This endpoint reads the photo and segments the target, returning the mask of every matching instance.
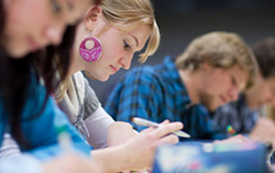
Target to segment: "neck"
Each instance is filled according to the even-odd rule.
[[[181,79],[183,82],[187,90],[192,105],[199,103],[198,93],[198,89],[199,83],[197,82],[195,73],[190,73],[189,71],[185,70],[179,70],[179,72]]]
[[[79,56],[78,51],[77,53],[73,54],[75,53],[70,54],[72,55],[71,64],[68,71],[68,77],[72,76],[73,74],[83,70],[85,69],[79,61],[81,60]]]

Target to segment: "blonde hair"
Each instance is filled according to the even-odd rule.
[[[256,61],[254,55],[251,50],[242,39],[240,36],[234,33],[220,32],[212,32],[201,36],[195,39],[190,43],[186,49],[181,55],[177,57],[176,62],[175,62],[178,69],[189,70],[191,73],[199,69],[201,65],[205,62],[210,65],[214,67],[223,68],[230,68],[237,65],[248,74],[248,80],[246,84],[246,89],[251,87],[253,85],[257,69],[258,69]]]
[[[65,93],[68,90],[72,87],[72,84],[71,84],[69,79],[64,79],[60,85],[59,86],[57,90],[54,94],[56,102],[58,103],[62,101],[64,97]]]
[[[147,25],[151,28],[151,32],[147,47],[144,53],[140,54],[140,59],[138,60],[142,63],[146,61],[148,57],[154,54],[159,46],[160,39],[160,35],[158,26],[155,19],[154,11],[153,6],[150,0],[102,0],[101,5],[103,13],[107,20],[113,24],[116,27],[120,28],[123,32],[128,32],[142,25]]]
[[[104,17],[115,27],[120,29],[124,32],[129,32],[133,30],[139,26],[146,25],[150,27],[151,31],[145,52],[139,55],[140,57],[139,62],[144,63],[147,59],[147,58],[155,53],[159,46],[160,39],[160,35],[158,26],[155,18],[153,6],[150,0],[101,0],[100,6],[102,10]],[[62,100],[65,93],[69,88],[69,80],[66,78],[55,93],[55,97],[58,103]],[[84,71],[88,78],[93,78],[91,74],[87,71]]]

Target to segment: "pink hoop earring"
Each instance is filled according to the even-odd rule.
[[[82,41],[79,47],[79,52],[81,56],[85,61],[90,62],[95,61],[99,59],[102,53],[102,49],[100,41],[97,38],[93,37],[88,37]],[[94,47],[91,49],[86,48],[86,42],[90,40],[93,40],[94,44]]]

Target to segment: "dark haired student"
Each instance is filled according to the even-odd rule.
[[[65,116],[57,107],[54,100],[49,96],[53,86],[52,81],[56,66],[60,66],[64,69],[60,80],[64,77],[69,63],[68,58],[68,53],[61,50],[68,50],[73,39],[74,29],[72,26],[67,29],[67,25],[73,25],[83,16],[88,7],[95,3],[94,0],[42,0],[38,1],[28,0],[6,0],[0,2],[0,145],[2,141],[5,132],[9,132],[19,145],[23,154],[8,158],[0,163],[0,172],[77,172],[95,172],[95,166],[89,163],[88,159],[76,155],[78,154],[68,154],[65,156],[41,162],[39,160],[48,158],[53,156],[57,156],[60,151],[57,140],[58,138],[54,124],[54,120],[58,119],[62,127],[72,136],[73,144],[82,146],[80,152],[89,153],[90,149],[77,134],[75,130],[68,125],[68,121]],[[60,54],[60,61],[65,63],[54,65],[54,54]],[[62,42],[63,34],[66,39]]]

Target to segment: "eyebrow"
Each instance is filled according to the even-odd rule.
[[[136,47],[139,47],[139,43],[137,38],[135,36],[131,35],[134,39],[136,43]]]
[[[69,10],[73,10],[74,8],[73,2],[71,0],[67,0],[66,3],[67,6]]]

